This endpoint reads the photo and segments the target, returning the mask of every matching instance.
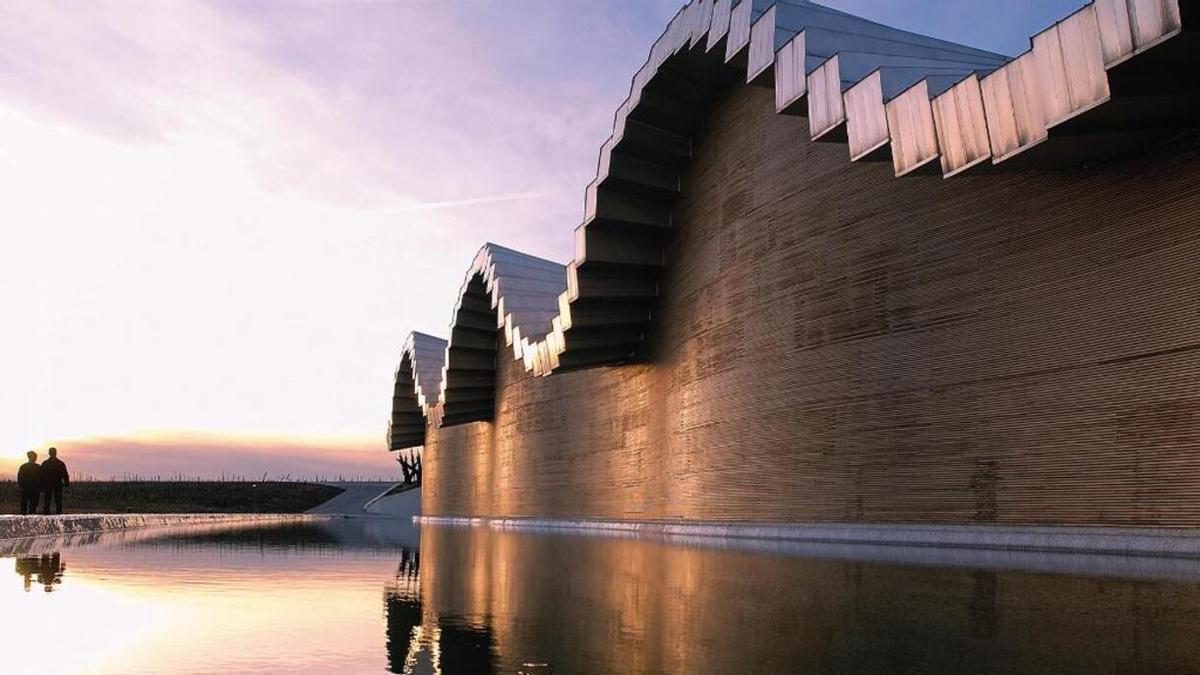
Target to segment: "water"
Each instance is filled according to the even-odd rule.
[[[1200,673],[1200,562],[826,546],[742,545],[507,532],[448,526],[423,527],[382,519],[340,519],[320,522],[250,527],[213,526],[0,544],[0,673],[383,673],[745,673]]]

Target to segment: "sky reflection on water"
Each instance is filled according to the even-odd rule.
[[[405,523],[376,518],[234,528],[212,527],[90,535],[69,539],[0,543],[0,673],[332,673],[385,672],[466,674],[515,673],[927,673],[1200,672],[1200,570],[1193,561],[1120,568],[1122,573],[1045,573],[1034,556],[1033,571],[1005,571],[986,565],[887,564],[871,552],[827,551],[824,557],[668,543],[630,538],[598,538],[427,526],[419,531]]]

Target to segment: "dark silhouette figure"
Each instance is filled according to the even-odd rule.
[[[42,463],[41,468],[43,503],[43,514],[47,515],[51,514],[51,501],[54,501],[55,514],[63,514],[62,500],[64,487],[69,486],[69,475],[65,464],[57,458],[57,450],[54,446],[48,449],[49,458]]]
[[[32,451],[27,453],[28,462],[19,467],[17,479],[20,495],[20,515],[36,514],[37,510],[39,492],[41,488],[41,468],[37,463],[37,454]]]
[[[65,567],[58,552],[37,556],[21,556],[16,559],[16,572],[24,578],[24,591],[30,592],[35,574],[38,583],[42,585],[44,592],[49,593],[54,591],[55,586],[61,584]]]

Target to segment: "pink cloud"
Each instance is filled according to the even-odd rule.
[[[131,476],[168,479],[176,477],[215,479],[225,478],[268,479],[340,479],[399,480],[400,473],[391,455],[381,449],[382,442],[374,438],[318,440],[257,435],[229,435],[188,432],[154,432],[119,436],[101,436],[67,439],[47,443],[46,447],[55,446],[76,478],[118,479]],[[24,461],[23,457],[0,457],[0,476],[14,476],[17,466]],[[38,450],[40,462],[46,456],[45,447]]]
[[[612,116],[653,39],[680,4],[679,0],[640,0],[603,6],[533,2],[477,3],[143,3],[133,12],[129,3],[19,3],[0,6],[0,89],[9,101],[41,116],[128,142],[172,143],[185,134],[219,132],[243,149],[267,189],[298,192],[363,208],[418,206],[427,202],[466,201],[468,207],[440,215],[446,230],[497,233],[518,245],[551,233],[553,243],[531,242],[563,259],[570,253],[571,231],[581,216],[582,191],[594,172],[598,148],[610,132]],[[488,195],[532,195],[495,204]]]

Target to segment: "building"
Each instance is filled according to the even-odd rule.
[[[1097,0],[1033,37],[1029,52],[1010,58],[882,26],[801,0],[693,0],[669,23],[617,111],[576,236],[576,259],[563,266],[488,243],[469,267],[446,341],[415,333],[406,344],[397,374],[389,443],[393,450],[423,445],[423,511],[433,516],[693,522],[1200,525],[1200,139],[1196,71],[1200,7],[1185,0]]]

